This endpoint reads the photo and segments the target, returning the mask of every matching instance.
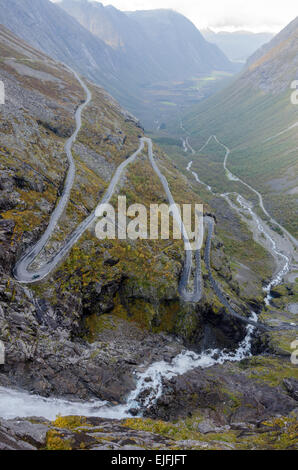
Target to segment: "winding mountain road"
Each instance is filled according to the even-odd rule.
[[[56,255],[55,260],[51,260],[39,270],[34,273],[29,271],[28,268],[45,246],[52,234],[62,214],[68,203],[76,172],[75,165],[71,150],[72,146],[76,139],[82,125],[81,116],[84,109],[89,103],[91,99],[91,92],[76,72],[68,67],[82,86],[86,94],[86,100],[78,108],[75,114],[76,128],[73,134],[67,141],[64,148],[66,153],[69,165],[62,194],[59,201],[51,215],[48,226],[44,233],[35,245],[29,249],[26,253],[16,264],[13,272],[14,276],[19,282],[26,283],[34,282],[35,280],[44,278],[54,267],[56,265],[63,255],[59,257],[59,253]]]
[[[152,167],[159,179],[166,194],[170,207],[170,211],[181,229],[182,236],[185,248],[185,260],[183,269],[178,288],[180,294],[183,299],[188,302],[199,302],[202,296],[202,283],[201,274],[200,255],[199,251],[195,252],[196,268],[194,278],[194,284],[193,291],[188,291],[188,286],[190,278],[192,266],[192,250],[185,227],[181,218],[180,212],[175,202],[166,179],[160,170],[154,159],[152,142],[150,138],[144,137],[140,139],[140,144],[138,150],[125,160],[118,166],[114,175],[101,201],[95,210],[72,232],[58,252],[38,269],[34,271],[30,270],[30,267],[47,243],[55,230],[56,226],[68,203],[76,172],[75,165],[71,150],[73,145],[82,126],[82,112],[89,103],[92,97],[90,90],[76,72],[67,67],[75,76],[86,93],[86,100],[78,108],[75,114],[76,126],[75,132],[67,141],[65,145],[65,151],[67,155],[69,166],[62,195],[50,218],[49,223],[44,233],[34,246],[30,248],[17,262],[13,270],[14,277],[18,282],[27,284],[36,282],[42,280],[52,272],[56,266],[60,263],[83,234],[97,218],[97,209],[103,204],[107,204],[113,195],[120,178],[123,172],[129,164],[133,162],[136,158],[144,149],[146,143],[148,147],[148,156]]]
[[[196,261],[196,270],[194,278],[194,288],[193,292],[189,292],[187,289],[190,277],[192,265],[192,257],[193,251],[191,248],[186,230],[182,221],[180,213],[172,195],[167,181],[160,171],[154,159],[151,139],[147,138],[142,139],[147,143],[149,159],[153,169],[161,182],[169,203],[173,217],[181,228],[181,232],[185,247],[185,257],[184,266],[180,280],[178,289],[179,293],[183,299],[188,302],[197,302],[201,300],[202,294],[202,286],[201,273],[200,256],[195,255]]]
[[[284,261],[284,265],[277,273],[264,289],[267,293],[265,300],[266,305],[269,305],[270,293],[272,287],[279,284],[282,280],[283,276],[286,275],[290,268],[290,256],[288,256],[278,249],[276,241],[273,238],[265,229],[261,220],[252,210],[249,204],[239,193],[230,193],[220,194],[213,191],[211,186],[200,180],[196,172],[191,170],[193,161],[190,161],[185,169],[193,174],[197,182],[207,187],[210,192],[216,196],[225,198],[234,210],[239,210],[231,202],[229,198],[229,194],[236,194],[238,202],[243,209],[247,210],[253,220],[255,220],[258,230],[269,242],[271,246],[272,252]],[[237,181],[243,184],[258,196],[260,207],[271,222],[279,226],[288,237],[288,240],[293,243],[294,248],[297,247],[297,240],[283,227],[274,219],[270,215],[264,207],[262,196],[259,192],[231,172],[227,167],[227,161],[230,154],[230,149],[218,140],[217,136],[212,134],[198,151],[199,154],[209,143],[213,139],[226,150],[223,165],[228,177],[231,181]],[[238,318],[240,317],[229,304],[224,294],[216,283],[212,275],[210,263],[211,239],[214,226],[214,222],[209,221],[205,255],[205,260],[208,272],[209,279],[217,296],[221,302],[227,309],[232,316]],[[273,329],[267,327],[260,323],[258,327],[265,330]],[[289,128],[296,127],[297,123]],[[280,329],[287,329],[287,324],[285,327]],[[249,320],[248,323],[255,324]],[[245,321],[243,317],[239,318]]]
[[[257,195],[259,201],[259,205],[265,215],[270,221],[272,223],[279,227],[288,237],[297,248],[298,246],[298,240],[292,235],[280,224],[269,214],[264,205],[263,198],[261,194],[254,188],[239,177],[235,175],[229,170],[227,166],[228,158],[231,152],[231,151],[227,146],[220,142],[218,138],[214,135],[210,137],[214,138],[216,142],[226,150],[224,161],[224,168],[227,172],[228,176],[231,180],[238,181],[245,186],[251,191]],[[294,126],[291,126],[291,128],[296,127],[298,124],[297,122]]]
[[[269,214],[264,205],[263,198],[261,194],[254,188],[239,177],[231,172],[227,166],[228,160],[231,150],[224,144],[218,139],[216,135],[210,135],[209,137],[200,149],[196,152],[195,152],[191,146],[189,146],[193,153],[198,153],[202,152],[207,146],[213,138],[217,143],[217,144],[224,148],[225,154],[223,165],[228,177],[232,181],[237,181],[245,186],[257,196],[259,201],[259,205],[264,214],[269,220],[269,221],[277,226],[284,232],[294,245],[297,249],[298,245],[298,240],[290,233]],[[291,126],[283,131],[269,138],[265,142],[274,138],[298,126],[298,122],[297,122]],[[206,186],[209,190],[215,194],[210,186],[199,179],[197,173],[192,172],[193,175],[198,182]],[[191,172],[192,161],[190,161],[186,169]],[[189,142],[189,137],[187,137],[187,142]]]
[[[169,203],[171,213],[181,230],[185,251],[185,260],[178,288],[179,294],[184,301],[197,303],[201,300],[203,293],[203,288],[201,268],[201,258],[200,249],[192,250],[186,229],[183,223],[179,209],[174,200],[167,180],[160,170],[154,158],[152,140],[145,137],[141,138],[138,150],[118,166],[108,187],[101,201],[97,207],[72,233],[66,240],[62,247],[46,262],[39,269],[32,271],[30,267],[47,243],[56,228],[57,224],[67,205],[76,174],[75,164],[72,154],[72,147],[82,126],[82,112],[91,100],[92,96],[90,90],[76,72],[69,68],[81,85],[86,94],[86,99],[78,108],[75,114],[76,128],[73,134],[67,141],[65,145],[65,151],[67,155],[69,166],[62,195],[50,218],[49,223],[44,233],[34,246],[30,248],[17,262],[13,271],[14,277],[21,283],[29,284],[42,280],[52,272],[56,266],[60,263],[83,234],[97,218],[97,211],[102,204],[107,204],[112,197],[121,176],[126,167],[135,160],[138,155],[143,151],[146,143],[148,150],[148,156],[152,167],[161,182]],[[263,325],[245,318],[234,311],[212,277],[210,262],[211,241],[213,230],[213,221],[209,221],[209,227],[206,246],[205,260],[209,275],[209,279],[218,297],[228,310],[231,315],[240,320],[262,329],[269,329]],[[192,292],[188,289],[193,263],[193,253],[195,260],[195,269]],[[191,153],[195,153],[187,138],[185,142]],[[201,150],[209,143],[211,137]]]
[[[284,134],[297,127],[298,127],[298,122],[295,122],[294,124],[272,136],[271,136],[264,141],[264,143],[265,143],[274,139]]]
[[[210,217],[205,217],[204,219],[208,226],[208,231],[206,241],[204,261],[208,272],[209,281],[215,293],[219,300],[225,307],[231,316],[245,323],[252,325],[257,328],[266,331],[272,330],[272,328],[267,326],[262,323],[255,321],[250,318],[246,318],[237,313],[232,307],[228,301],[225,295],[213,277],[210,260],[211,258],[211,242],[214,229],[214,220]],[[215,193],[209,185],[200,180],[197,173],[191,170],[193,161],[189,161],[187,165],[186,170],[192,173],[197,182],[207,187],[207,188],[212,194],[224,197],[228,195],[222,195]],[[228,148],[219,142],[215,136],[212,134],[198,151],[198,153],[202,152],[213,138],[226,149],[225,163],[226,165],[226,159],[230,152]],[[189,142],[189,136],[182,140],[184,145],[193,155],[196,153]],[[229,172],[232,179],[237,178]],[[182,121],[180,127],[184,129]]]

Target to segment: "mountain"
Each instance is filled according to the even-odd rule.
[[[105,90],[25,42],[0,25],[0,78],[5,88],[5,103],[0,106],[0,351],[5,350],[5,362],[0,357],[0,449],[7,450],[80,450],[189,449],[291,449],[296,446],[297,368],[290,360],[290,344],[296,337],[296,330],[291,329],[292,316],[283,311],[284,305],[296,300],[294,290],[286,285],[276,292],[274,312],[264,310],[263,282],[271,277],[274,267],[272,257],[256,242],[238,214],[221,198],[199,192],[198,185],[179,171],[170,157],[155,144],[152,158],[163,175],[177,203],[204,203],[204,213],[215,229],[205,257],[196,252],[197,265],[202,266],[202,297],[200,302],[187,302],[179,296],[177,287],[182,276],[185,254],[182,240],[140,240],[98,239],[91,224],[87,223],[121,167],[128,165],[118,182],[110,202],[115,206],[118,195],[126,195],[128,204],[141,203],[147,208],[166,201],[164,188],[151,162],[148,143],[140,147],[143,131],[134,117],[120,106]],[[83,221],[85,230],[44,279],[36,278],[29,285],[15,279],[15,263],[34,247],[49,226],[52,230],[47,243],[32,264],[31,273],[50,263],[53,256],[69,243],[74,232]],[[246,316],[251,316],[251,309],[262,312],[266,322],[277,327],[286,323],[286,328],[258,332],[229,315],[215,292],[207,272],[207,266],[234,308]],[[51,219],[64,199],[69,174],[74,175],[66,205],[55,225]]]
[[[1,0],[0,23],[38,49],[41,50],[50,56],[66,63],[71,66],[75,66],[79,70],[84,70],[86,75],[98,76],[98,81],[106,81],[111,78],[115,80],[116,62],[116,57],[105,43],[92,35],[82,27],[71,17],[62,11],[58,6],[47,0]]]
[[[160,10],[129,12],[122,12],[111,6],[104,6],[98,2],[90,2],[86,0],[64,0],[58,4],[69,14],[73,16],[81,25],[90,31],[121,56],[124,62],[120,74],[131,94],[138,98],[138,103],[133,102],[130,97],[121,102],[140,118],[146,129],[153,130],[164,125],[173,114],[177,114],[181,108],[189,107],[213,93],[238,69],[225,56],[216,46],[207,42],[195,26],[186,18],[182,15],[170,10]],[[128,72],[132,75],[130,80],[125,80],[125,76]]]
[[[127,15],[111,7],[104,7],[96,2],[89,2],[85,0],[65,1],[59,5],[48,0],[1,0],[0,22],[31,45],[41,50],[50,56],[71,66],[96,83],[104,87],[129,110],[145,121],[148,115],[155,112],[156,104],[151,102],[147,95],[147,88],[154,84],[169,80],[175,83],[180,80],[193,77],[194,74],[209,73],[213,70],[232,70],[233,67],[226,57],[213,45],[207,43],[193,25],[180,14],[159,12],[157,16],[167,16],[170,27],[167,41],[168,45],[160,55],[160,45],[154,40],[150,42],[148,34],[144,34],[143,25],[139,25],[132,15]],[[192,43],[189,47],[189,53],[184,54],[185,42],[180,45],[178,41],[173,48],[169,47],[174,28],[180,28],[180,40],[185,35]],[[154,122],[150,116],[149,123]],[[162,100],[166,101],[166,93]]]
[[[177,80],[189,78],[194,74],[211,72],[215,70],[232,71],[233,66],[221,51],[214,45],[207,42],[192,22],[182,15],[171,10],[157,10],[128,12],[124,13],[111,6],[104,7],[101,3],[84,0],[63,0],[59,5],[90,31],[116,50],[122,50],[127,56],[132,58],[131,62],[137,61],[141,74],[140,78],[143,82],[150,81],[150,76],[154,75],[160,80]],[[152,70],[146,81],[147,68]]]
[[[171,245],[171,254],[166,255],[167,241],[154,242],[110,240],[101,242],[95,237],[94,230],[87,230],[61,263],[44,281],[29,286],[30,290],[12,277],[13,266],[27,248],[40,238],[61,195],[68,167],[64,144],[75,130],[75,111],[86,98],[84,90],[75,76],[69,69],[24,42],[0,25],[0,77],[4,84],[6,93],[5,105],[0,106],[0,278],[0,339],[6,346],[6,367],[0,367],[0,386],[17,386],[45,395],[71,395],[86,399],[92,396],[105,397],[109,400],[121,400],[133,386],[134,363],[142,362],[144,351],[148,358],[154,343],[160,351],[179,351],[182,347],[171,339],[162,340],[161,331],[170,331],[179,320],[180,309],[177,294],[177,284],[180,270],[179,253],[183,256],[183,246],[180,240]],[[104,90],[96,85],[86,81],[93,96],[82,117],[83,125],[73,149],[76,171],[68,205],[38,262],[42,263],[58,250],[70,234],[97,206],[118,166],[137,150],[142,132],[137,121]],[[164,202],[163,190],[144,152],[130,167],[116,189],[131,201],[146,204]],[[176,183],[175,196],[184,201],[200,201],[166,155],[156,148],[155,157],[169,180]],[[103,337],[110,332],[115,337],[111,342]],[[189,313],[196,324],[197,312]],[[92,344],[99,344],[98,355]],[[31,380],[34,374],[38,374],[38,380]],[[156,317],[160,308],[160,321]],[[157,260],[161,253],[162,261]]]
[[[292,90],[291,83],[298,78],[298,17],[267,44],[255,53],[248,61],[246,69],[230,86],[195,108],[185,116],[184,127],[191,133],[193,144],[198,149],[211,134],[216,134],[224,144],[233,149],[229,159],[229,167],[233,172],[262,193],[267,210],[294,235],[298,234],[297,217],[292,217],[297,210],[298,135],[297,131],[298,113],[298,106],[291,102]]]
[[[87,30],[102,41],[120,57],[125,61],[125,67],[131,71],[134,77],[134,81],[140,85],[164,78],[164,71],[159,64],[151,60],[150,45],[144,36],[142,29],[124,13],[111,6],[104,7],[100,2],[90,2],[87,0],[64,0],[58,4],[62,9],[75,19]],[[125,76],[125,69],[121,73],[121,77]]]
[[[282,48],[287,47],[285,43],[283,46],[283,42],[294,41],[297,34],[298,20],[297,16],[293,21],[288,24],[284,29],[273,38],[270,42],[265,44],[261,47],[248,59],[248,63],[254,63],[268,52],[273,49],[280,46]],[[294,50],[296,50],[296,46],[294,43]]]
[[[218,47],[207,42],[192,22],[182,15],[172,10],[153,10],[151,11],[137,11],[126,14],[137,22],[148,39],[152,55],[158,63],[162,64],[172,78],[181,76],[188,79],[192,74],[204,73],[216,70],[230,71],[235,69]]]
[[[132,66],[124,55],[106,44],[83,27],[72,17],[55,4],[47,0],[1,0],[0,23],[36,48],[44,52],[50,56],[71,66],[95,82],[103,86],[126,106],[135,112],[140,106],[139,90],[136,77]]]
[[[224,31],[215,32],[211,29],[201,31],[206,40],[217,45],[232,62],[244,62],[258,49],[273,38],[274,34],[265,32],[263,33],[255,33],[247,31],[226,32]]]
[[[62,196],[69,164],[64,145],[75,130],[75,113],[87,95],[76,77],[66,66],[32,48],[0,25],[0,77],[4,84],[6,93],[5,105],[0,106],[0,278],[0,340],[6,344],[7,367],[0,369],[0,386],[17,386],[45,395],[64,395],[87,399],[96,396],[103,399],[122,401],[134,384],[134,365],[141,364],[154,346],[156,360],[171,351],[175,354],[181,350],[181,344],[170,337],[162,340],[162,333],[177,334],[186,342],[200,342],[205,327],[197,328],[203,317],[194,306],[181,305],[177,289],[184,257],[182,240],[98,240],[92,228],[88,229],[49,275],[45,279],[27,287],[15,280],[13,267],[22,254],[39,239],[48,225],[50,217]],[[43,264],[57,252],[79,224],[90,215],[102,198],[117,168],[138,149],[143,132],[136,120],[103,89],[83,78],[92,95],[91,100],[82,115],[83,124],[72,150],[76,171],[67,206],[36,263]],[[128,204],[141,203],[148,208],[152,202],[159,204],[165,201],[164,190],[148,159],[148,153],[145,148],[121,178],[117,186],[117,194],[126,195]],[[177,201],[193,203],[202,202],[169,158],[155,145],[154,159],[166,177]],[[234,344],[234,338],[244,334],[243,326],[232,320],[233,337],[222,335],[220,342]],[[207,313],[216,308],[211,290],[207,285],[201,307]],[[217,326],[210,325],[208,336],[217,342]],[[180,328],[182,312],[187,312],[189,326]],[[31,381],[33,372],[38,375],[38,380]],[[27,331],[19,341],[20,330]],[[85,361],[81,367],[80,360],[83,356]]]

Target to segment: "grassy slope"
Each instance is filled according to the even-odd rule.
[[[167,300],[177,289],[177,270],[181,269],[183,250],[180,242],[139,242],[133,243],[117,242],[99,243],[90,230],[73,249],[69,256],[49,279],[32,287],[36,298],[49,300],[52,305],[60,308],[61,314],[74,321],[80,297],[94,283],[106,284],[117,281],[122,276],[127,276],[126,285],[127,292],[132,289],[140,297],[130,301],[128,307],[116,293],[111,315],[136,322],[145,329],[181,333],[188,336],[199,327],[196,322],[197,312],[185,312],[179,301]],[[58,188],[63,184],[66,168],[66,160],[63,150],[65,139],[49,128],[49,124],[59,124],[59,130],[69,132],[74,125],[73,118],[75,108],[83,98],[82,91],[74,78],[63,69],[42,62],[44,57],[36,56],[34,62],[26,65],[34,69],[42,70],[61,79],[60,83],[46,83],[21,76],[10,66],[1,61],[1,73],[9,75],[9,83],[15,82],[15,92],[25,94],[25,90],[33,94],[35,103],[45,97],[50,101],[55,119],[38,121],[39,110],[28,106],[11,115],[4,115],[5,108],[0,110],[0,131],[1,135],[0,164],[2,169],[13,175],[35,181],[39,172],[46,187],[43,192],[35,191],[31,187],[15,188],[20,200],[16,206],[2,212],[1,216],[16,223],[11,245],[19,255],[33,230],[36,238],[42,233],[58,196]],[[111,173],[124,157],[137,148],[140,129],[132,122],[128,122],[120,109],[102,89],[91,85],[93,100],[83,116],[84,124],[75,149],[77,175],[69,206],[50,245],[58,244],[86,215],[96,205],[110,178],[104,171],[105,166]],[[194,439],[198,441],[195,447],[200,448],[200,441],[210,441],[210,448],[221,448],[221,442],[233,442],[237,448],[265,448],[269,446],[283,448],[292,446],[291,431],[282,422],[277,437],[268,432],[255,441],[255,436],[238,438],[234,431],[206,436],[197,432],[197,425],[201,418],[199,409],[198,414],[188,420],[180,420],[174,424],[144,420],[130,420],[125,423],[128,427],[153,431],[159,434],[173,438],[173,448],[179,448],[178,439]],[[126,193],[131,202],[162,202],[164,197],[160,184],[153,174],[145,154],[127,171],[125,183]],[[216,210],[216,203],[204,189],[187,181],[177,170],[172,162],[162,150],[155,146],[156,159],[166,175],[177,202],[205,202],[207,212]],[[226,272],[230,265],[231,251],[239,256],[239,234],[244,238],[248,236],[247,230],[235,222],[232,227],[229,222],[219,221],[216,242],[225,240],[226,257],[220,249],[217,255],[221,255],[219,271],[216,275],[230,296],[236,298],[235,291],[227,281]],[[291,377],[294,371],[277,360],[272,364],[271,359],[261,358],[259,363],[252,363],[253,373],[260,374],[260,380],[267,380],[268,373],[274,386],[281,381],[281,377]],[[106,328],[111,329],[110,315],[90,315],[86,323],[87,339],[92,342],[97,339],[97,333]],[[261,263],[265,258],[250,238],[246,245],[254,263]],[[17,56],[19,63],[24,63],[27,57],[0,45],[0,56]],[[206,302],[215,313],[218,306],[207,283],[205,287]],[[13,302],[15,282],[7,275],[3,281],[7,283],[6,289]],[[271,272],[263,261],[263,271],[256,284],[254,294],[260,291],[262,277]],[[108,135],[120,139],[126,134],[126,141],[119,146],[108,139]],[[119,258],[119,263],[113,267],[103,264],[106,258]],[[46,199],[50,204],[49,210],[45,210],[42,203]],[[227,406],[235,407],[233,395]],[[229,247],[224,237],[231,239]],[[96,151],[93,162],[90,154]],[[284,438],[280,443],[279,434]],[[16,134],[22,137],[18,141]],[[155,306],[152,300],[160,304]]]
[[[296,236],[298,232],[297,217],[292,217],[297,209],[297,194],[294,189],[297,185],[298,160],[297,156],[298,140],[297,127],[270,140],[265,140],[284,130],[298,121],[298,106],[293,105],[290,98],[292,91],[289,86],[284,90],[277,93],[265,92],[252,86],[245,77],[240,78],[229,87],[198,106],[184,117],[184,126],[190,134],[193,148],[198,149],[211,134],[216,134],[220,140],[232,150],[227,166],[235,173],[262,193],[265,204],[274,217]],[[201,174],[203,180],[205,174]]]
[[[33,62],[28,60],[27,55],[0,42],[1,71],[10,95],[10,87],[14,84],[14,95],[31,93],[30,106],[27,102],[16,112],[5,107],[1,109],[1,138],[0,159],[1,169],[8,172],[8,177],[19,176],[34,182],[37,177],[44,179],[45,187],[43,192],[36,191],[29,187],[15,188],[17,201],[13,207],[8,206],[2,210],[2,217],[16,223],[11,243],[20,255],[32,230],[37,238],[44,229],[58,197],[58,188],[62,187],[67,165],[63,147],[66,139],[57,134],[55,126],[69,135],[74,127],[74,111],[84,97],[81,88],[73,76],[55,62],[44,64],[45,56],[33,52]],[[183,313],[177,294],[177,282],[184,255],[182,241],[151,241],[122,242],[117,240],[101,243],[96,239],[92,231],[87,231],[67,258],[45,282],[31,286],[37,295],[50,301],[54,306],[58,306],[68,315],[74,315],[68,309],[67,304],[69,299],[87,295],[94,285],[100,281],[103,285],[116,284],[125,278],[127,292],[135,292],[136,300],[132,299],[129,306],[124,305],[118,294],[109,294],[114,303],[113,313],[122,318],[133,320],[146,328],[153,328],[153,319],[161,312],[157,329],[171,331],[180,327],[176,323],[182,321]],[[83,117],[83,126],[74,150],[77,172],[68,207],[45,251],[56,250],[66,237],[99,202],[117,166],[138,148],[141,130],[106,92],[100,88],[90,84],[93,98]],[[127,196],[128,203],[141,202],[145,204],[165,202],[164,192],[145,154],[130,167],[123,180],[124,188],[119,191]],[[177,202],[201,203],[201,199],[189,189],[185,179],[179,173],[164,153],[155,148],[159,166],[166,175]],[[18,73],[4,57],[17,57],[16,64],[24,64],[31,70],[42,70],[59,79],[59,82],[43,82]],[[106,264],[105,259],[118,258],[118,263],[113,266]],[[44,111],[52,113],[52,117],[44,116]],[[13,280],[7,287],[13,291]],[[16,133],[24,138],[16,140]],[[42,99],[48,100],[44,106]]]
[[[20,110],[18,115],[12,114],[2,118],[0,163],[10,174],[35,179],[37,171],[49,179],[42,194],[27,187],[23,189],[16,188],[20,200],[16,206],[3,211],[2,217],[16,222],[12,243],[20,255],[24,241],[33,230],[36,238],[44,229],[58,197],[58,188],[62,186],[67,166],[63,148],[65,140],[54,131],[55,126],[69,135],[74,124],[73,117],[76,106],[83,98],[82,90],[72,75],[53,62],[45,64],[43,55],[34,56],[34,62],[28,62],[26,56],[16,52],[12,46],[8,53],[6,45],[0,51],[2,59],[2,70],[7,76],[8,84],[14,82],[16,87],[15,94],[23,93],[23,89],[33,94],[33,104],[44,98],[50,101],[51,118],[38,116],[48,109],[48,105]],[[125,304],[118,293],[112,294],[112,313],[122,318],[135,321],[144,327],[156,331],[163,330],[190,336],[197,328],[197,312],[193,309],[190,313],[181,305],[177,293],[177,284],[184,256],[182,241],[138,241],[129,243],[116,240],[99,244],[92,231],[85,233],[66,259],[49,279],[32,287],[38,296],[45,298],[68,314],[68,301],[74,296],[89,298],[98,281],[105,285],[124,282],[125,295],[129,300],[129,305]],[[69,205],[46,249],[48,253],[56,249],[65,238],[86,216],[98,203],[119,163],[138,147],[138,135],[143,132],[131,121],[112,98],[101,88],[89,84],[94,96],[83,117],[83,126],[74,149],[77,171]],[[128,202],[157,203],[165,202],[164,192],[144,153],[126,172],[120,194],[126,194]],[[207,196],[198,192],[177,169],[174,164],[161,149],[155,145],[155,155],[161,169],[167,178],[175,200],[179,203],[199,203],[203,201],[207,212],[213,212]],[[21,75],[5,60],[5,56],[18,58],[17,62],[35,70],[42,70],[58,78],[60,82],[44,82]],[[238,296],[235,284],[230,282],[229,261],[224,255],[220,262],[219,273],[222,283],[231,296]],[[207,283],[205,287],[205,302],[217,311],[220,307]],[[252,299],[261,294],[261,275],[253,285]],[[29,135],[18,146],[15,136],[16,129],[19,135]],[[268,277],[271,271],[269,262],[262,271],[263,277]],[[261,261],[262,257],[252,244],[253,257]],[[104,262],[110,258],[120,260],[114,266]],[[51,202],[46,210],[43,201]],[[233,244],[238,240],[234,232]]]

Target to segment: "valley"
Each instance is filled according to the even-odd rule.
[[[168,116],[167,102],[182,103],[188,107],[204,97],[209,95],[215,85],[224,83],[226,78],[238,71],[239,67],[228,60],[222,51],[215,45],[207,42],[198,30],[187,18],[171,10],[154,10],[153,16],[145,12],[122,12],[111,6],[105,7],[99,3],[82,0],[65,0],[56,5],[47,0],[2,0],[3,4],[0,13],[0,23],[34,47],[59,61],[63,62],[105,89],[127,109],[141,120],[142,124],[149,130],[154,128],[154,121],[163,115]],[[209,78],[215,78],[215,82],[210,88]],[[197,92],[197,85],[202,86],[202,91]],[[25,13],[30,9],[32,18]],[[59,41],[63,43],[65,47],[59,47]]]
[[[293,450],[297,448],[297,394],[298,374],[292,351],[298,335],[297,316],[298,291],[297,274],[297,108],[291,103],[289,86],[297,71],[297,18],[249,61],[241,73],[216,46],[206,42],[195,26],[182,15],[170,10],[124,12],[92,2],[64,0],[60,6],[41,0],[30,10],[30,31],[27,0],[4,1],[0,29],[0,76],[5,88],[5,104],[0,106],[0,340],[5,348],[5,361],[0,366],[0,450],[261,450]],[[98,239],[95,227],[100,204],[110,203],[116,209],[119,196],[126,196],[127,204],[142,204],[148,211],[151,204],[171,204],[172,218],[182,229],[182,239],[174,239],[172,224],[169,238]],[[178,206],[203,204],[203,247],[192,251]]]
[[[167,123],[173,119],[173,115],[177,115],[177,120],[185,111],[201,101],[207,98],[225,86],[232,78],[234,74],[230,72],[219,71],[215,71],[210,74],[202,74],[196,77],[193,77],[185,81],[165,82],[151,84],[143,87],[143,96],[144,104],[147,104],[146,112],[139,114],[142,122],[147,132],[154,134],[160,130],[166,129]],[[150,103],[150,108],[148,105]]]

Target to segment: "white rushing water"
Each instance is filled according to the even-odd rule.
[[[268,306],[272,298],[270,294],[272,288],[278,285],[282,282],[283,277],[289,272],[290,268],[290,258],[279,250],[276,242],[270,235],[266,229],[265,230],[264,224],[258,216],[254,212],[251,208],[249,204],[242,196],[238,194],[237,201],[244,210],[248,212],[255,221],[257,225],[259,232],[268,240],[271,245],[272,252],[273,252],[279,257],[283,260],[283,266],[276,274],[268,284],[263,288],[267,295],[264,300],[266,305]]]
[[[185,139],[181,138],[182,142],[183,149],[185,153],[188,151],[188,150]]]
[[[190,161],[187,166],[186,169],[186,170],[191,172],[195,179],[198,183],[203,185],[207,187],[208,190],[214,194],[212,190],[211,186],[210,186],[204,182],[200,180],[197,173],[191,170],[192,165],[193,161]]]
[[[18,417],[27,417],[32,416],[43,417],[49,419],[54,419],[58,414],[67,415],[97,416],[97,410],[104,407],[105,403],[104,401],[82,403],[84,402],[71,402],[66,400],[53,398],[46,398],[23,391],[14,390],[0,387],[0,416],[6,419],[10,419]]]
[[[252,334],[254,330],[254,326],[248,324],[246,328],[246,336],[235,351],[222,350],[218,349],[209,349],[199,354],[186,350],[182,352],[169,363],[162,361],[154,363],[144,372],[138,374],[137,387],[129,396],[127,402],[128,410],[133,408],[140,409],[141,404],[144,409],[155,403],[162,394],[163,384],[163,379],[170,379],[177,375],[181,375],[196,368],[207,368],[217,364],[222,364],[227,361],[238,362],[243,359],[251,356],[251,344]],[[253,311],[249,319],[257,321],[257,316]],[[145,397],[142,403],[138,400],[141,396]]]
[[[251,356],[251,340],[254,326],[246,325],[246,336],[235,351],[213,349],[207,350],[199,354],[186,350],[182,352],[169,363],[162,361],[151,364],[144,372],[136,374],[137,383],[135,388],[129,395],[125,404],[121,405],[110,405],[108,402],[97,400],[87,402],[77,401],[72,402],[67,400],[55,398],[46,398],[26,392],[0,387],[0,417],[7,419],[37,416],[52,420],[58,415],[72,415],[93,416],[112,419],[121,419],[132,416],[128,411],[133,408],[138,411],[137,415],[142,416],[142,410],[154,404],[162,394],[163,384],[163,379],[170,379],[175,376],[183,374],[198,367],[205,368],[228,361],[236,362]],[[256,321],[257,315],[252,313],[251,319]],[[146,397],[142,401],[142,396]]]
[[[285,254],[279,249],[275,240],[270,234],[269,230],[266,226],[266,222],[261,220],[252,209],[250,203],[238,193],[233,193],[237,195],[237,201],[244,211],[248,212],[250,216],[255,222],[258,230],[267,240],[271,246],[271,252],[275,254],[277,258],[282,259],[282,266],[267,285],[264,287],[264,291],[267,294],[263,302],[268,306],[273,297],[270,294],[272,288],[280,284],[285,276],[290,270],[291,261],[289,256]],[[262,196],[253,188],[231,172],[227,167],[227,161],[230,154],[230,150],[218,140],[216,136],[212,135],[208,139],[204,145],[199,149],[198,153],[200,153],[209,143],[211,139],[215,139],[216,142],[225,149],[225,156],[223,164],[227,178],[231,181],[238,181],[243,184],[257,194],[260,204],[260,206],[264,213],[269,218],[288,235],[288,232],[274,220],[273,220],[265,209],[263,203]],[[222,194],[218,194],[212,190],[212,187],[200,180],[197,173],[191,170],[193,161],[190,161],[185,169],[191,172],[197,182],[205,186],[212,194],[223,197],[230,203],[229,197],[229,193]],[[234,210],[238,210],[236,206],[233,206]],[[289,240],[293,240],[291,236]]]
[[[128,395],[126,403],[122,405],[112,405],[107,402],[97,400],[86,402],[79,401],[73,402],[67,400],[54,398],[46,398],[26,392],[0,387],[0,416],[7,419],[19,417],[39,416],[49,419],[54,419],[58,415],[72,415],[93,416],[112,419],[120,419],[131,416],[129,410],[134,409],[134,414],[142,417],[142,411],[155,403],[162,394],[164,379],[169,380],[175,376],[183,374],[196,368],[206,368],[229,361],[237,362],[251,356],[251,343],[254,326],[249,324],[246,327],[246,336],[235,351],[210,349],[198,354],[192,351],[184,350],[170,362],[160,361],[152,364],[143,372],[136,372],[136,388]],[[271,288],[281,282],[284,275],[290,270],[290,259],[278,249],[276,242],[271,236],[269,230],[265,229],[266,225],[254,212],[249,202],[244,199],[241,195],[237,193],[237,201],[243,210],[248,212],[255,221],[259,232],[265,236],[270,244],[273,252],[284,261],[283,266],[264,289],[268,293],[265,300],[268,305],[271,299],[270,294]],[[200,180],[197,174],[191,170],[193,161],[189,161],[186,169],[192,173],[198,183],[205,185],[213,194],[227,198],[230,194],[215,194],[210,186]],[[226,168],[228,179],[241,181]],[[257,315],[252,311],[250,319],[257,322]],[[213,135],[200,150],[206,147]],[[230,151],[226,148],[226,159]],[[189,141],[184,142],[191,149]]]

